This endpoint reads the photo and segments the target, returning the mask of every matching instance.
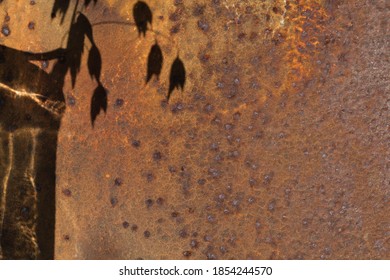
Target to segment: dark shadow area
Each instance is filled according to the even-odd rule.
[[[58,13],[62,16],[61,21],[62,24],[63,22],[70,5],[70,0],[55,0],[52,11],[51,16],[51,18],[55,18],[56,17]]]
[[[84,41],[87,37],[92,45],[88,59],[88,70],[92,79],[96,79],[97,85],[91,103],[91,116],[92,124],[101,110],[107,111],[107,93],[100,80],[102,62],[100,53],[93,39],[92,26],[84,15],[76,12],[77,5],[73,13],[66,49],[60,48],[46,53],[33,53],[17,50],[0,44],[0,196],[0,259],[54,259],[54,251],[56,164],[57,140],[62,117],[65,110],[65,99],[63,91],[66,74],[70,72],[72,80],[72,87],[75,86],[77,76],[80,71],[81,59],[85,47]],[[59,12],[64,17],[69,8],[69,1],[59,1],[55,0],[51,16],[55,17]],[[49,72],[43,71],[50,64],[54,65]],[[84,1],[84,6],[90,5],[91,1]],[[39,62],[43,67],[38,67]]]
[[[88,70],[91,77],[93,79],[100,81],[101,70],[102,66],[102,62],[101,55],[96,45],[93,45],[90,50],[89,52],[88,63]]]
[[[57,67],[64,62],[60,58],[66,55],[64,50],[60,49],[49,53],[38,54],[26,53],[0,45],[0,86],[1,105],[0,109],[1,147],[0,157],[3,165],[1,176],[1,231],[0,235],[2,259],[52,259],[54,255],[55,197],[55,166],[56,160],[57,138],[61,117],[65,109],[65,102],[62,90],[64,76],[61,72],[63,67]],[[51,73],[47,73],[29,61],[36,60],[46,61],[56,59],[56,65]]]
[[[61,21],[62,24],[70,6],[70,0],[55,0],[54,3],[51,14],[51,18],[55,18],[56,17],[58,13],[62,16]],[[87,7],[88,7],[91,2],[93,1],[95,5],[98,1],[99,0],[84,0],[84,6]],[[1,0],[0,2],[1,4]]]
[[[185,85],[186,77],[186,73],[184,65],[182,61],[178,56],[173,63],[171,68],[170,77],[169,91],[168,92],[167,101],[170,98],[171,94],[174,90],[175,89],[179,89],[183,90]]]
[[[146,3],[142,1],[139,1],[134,5],[133,10],[133,15],[139,34],[139,35],[143,34],[145,38],[147,29],[147,26],[149,22],[151,26],[152,24],[152,18],[153,18],[151,9],[149,7]]]
[[[100,84],[95,90],[92,98],[91,105],[91,109],[90,114],[92,125],[93,127],[97,116],[98,116],[102,109],[106,114],[107,108],[107,93],[104,87]]]
[[[158,44],[157,41],[152,47],[149,54],[148,59],[147,66],[147,70],[146,83],[148,83],[154,74],[156,76],[158,80],[161,73],[161,72],[163,64],[163,55],[161,49]]]
[[[148,28],[148,22],[152,27],[152,17],[153,19],[152,11],[146,3],[142,1],[138,1],[133,8],[133,17],[139,33],[139,35],[143,34],[145,38]],[[147,66],[146,85],[155,74],[158,80],[162,70],[163,62],[163,54],[161,49],[157,42],[152,46],[148,56]],[[169,86],[169,92],[168,90],[167,100],[169,101],[171,95],[174,89],[179,89],[183,90],[184,88],[186,77],[186,73],[184,65],[181,59],[178,56],[173,63],[171,67]],[[159,32],[155,32],[152,28],[151,30],[155,35],[162,36]]]
[[[84,6],[86,7],[90,6],[88,5],[93,1],[91,0],[85,0],[84,2]],[[94,4],[96,5],[96,4],[98,0],[93,0]]]

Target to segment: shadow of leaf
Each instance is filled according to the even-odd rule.
[[[77,75],[80,71],[81,59],[83,53],[84,47],[84,43],[85,35],[90,39],[93,45],[92,27],[88,19],[81,13],[80,13],[78,17],[76,22],[71,25],[67,47],[67,49],[69,52],[69,56],[68,62],[71,74],[72,86],[74,89]]]
[[[62,15],[61,24],[63,23],[65,16],[69,8],[70,4],[70,0],[55,0],[52,11],[51,16],[52,19],[56,17],[58,12]]]
[[[183,63],[178,56],[173,63],[171,68],[170,77],[170,81],[169,90],[167,98],[168,101],[169,99],[171,94],[174,90],[175,88],[183,90],[184,88],[185,83],[186,79],[186,73],[185,68]]]
[[[140,36],[142,33],[145,37],[146,36],[147,26],[148,23],[152,24],[152,12],[149,7],[146,3],[142,1],[139,1],[134,5],[133,10],[133,16]]]
[[[80,70],[81,60],[82,55],[84,46],[84,34],[79,26],[78,22],[76,22],[71,25],[67,47],[69,51],[69,56],[67,60],[68,66],[70,69],[72,84],[73,89],[75,86],[76,81],[76,77]]]
[[[96,79],[96,81],[100,81],[100,79],[102,63],[101,55],[96,45],[92,45],[92,46],[89,52],[88,61],[88,70],[91,77]]]
[[[87,7],[88,7],[88,6],[91,2],[92,0],[85,0],[84,2],[84,6]],[[93,0],[94,3],[95,6],[98,0]]]
[[[162,69],[163,61],[163,55],[161,49],[157,43],[157,41],[152,47],[149,54],[148,59],[147,68],[147,72],[146,83],[148,83],[154,74],[155,75],[156,75],[158,80]]]
[[[91,110],[90,114],[92,125],[93,127],[97,116],[98,116],[102,109],[106,114],[107,108],[107,93],[105,88],[100,84],[99,84],[97,88],[96,88],[92,97],[91,104]]]
[[[84,14],[80,13],[77,19],[78,28],[80,28],[82,32],[86,35],[92,44],[94,44],[92,28],[92,26],[88,19]]]

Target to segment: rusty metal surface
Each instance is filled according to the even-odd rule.
[[[56,166],[56,204],[55,259],[389,259],[390,218],[389,135],[389,4],[384,1],[261,1],[249,0],[145,1],[152,11],[152,30],[140,35],[133,21],[133,8],[137,1],[105,0],[82,10],[92,24],[94,40],[102,56],[101,82],[108,91],[107,113],[100,112],[91,127],[91,98],[97,84],[88,73],[88,51],[92,47],[87,43],[74,90],[68,74],[63,90],[66,107],[58,134]],[[155,76],[145,85],[148,54],[155,41],[160,46],[163,56],[163,67],[159,80]],[[177,56],[184,62],[186,79],[183,91],[175,89],[167,103],[171,66]],[[28,40],[13,39],[19,46],[7,43],[17,32],[1,37],[3,45],[29,51]],[[36,52],[49,51],[65,44],[46,48],[44,42],[34,41]],[[49,35],[53,43],[59,35]]]

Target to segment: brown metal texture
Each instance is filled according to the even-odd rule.
[[[57,259],[389,259],[390,218],[389,133],[389,5],[386,0],[368,1],[288,0],[266,1],[251,0],[139,1],[128,0],[71,1],[62,25],[60,15],[50,19],[54,0],[26,5],[0,3],[27,14],[3,21],[12,31],[1,30],[1,44],[21,62],[28,50],[37,56],[55,51],[56,55],[34,64],[46,73],[54,73],[64,49],[66,54],[65,67],[59,76],[38,79],[38,88],[28,85],[28,94],[44,91],[42,84],[61,92],[59,97],[33,101],[49,113],[30,113],[35,125],[5,122],[26,112],[28,97],[8,97],[1,111],[2,130],[1,163],[3,225],[15,232],[28,228],[38,234],[21,234],[23,241],[14,240],[14,250],[9,245],[10,234],[2,229],[2,247],[10,251],[30,251],[32,254],[9,254],[7,258],[50,258],[52,254]],[[18,176],[9,176],[14,159],[8,136],[23,132],[55,135],[48,145],[34,136],[20,139],[22,149],[38,153],[32,147],[42,147],[34,169],[29,156],[19,162],[26,172],[40,168],[43,181],[54,187],[53,171],[55,167],[55,195],[49,191],[48,199],[38,199],[29,208],[38,214],[31,219],[26,213],[24,203],[16,193]],[[69,32],[70,23],[81,19],[75,4],[91,25],[94,40],[90,40],[88,25],[80,25],[86,34],[80,68],[71,75],[75,59],[75,33]],[[45,229],[36,222],[55,197],[55,250],[45,249]],[[2,96],[11,91],[15,95],[25,93],[2,72]],[[36,25],[17,24],[31,17]],[[65,112],[56,109],[58,104],[66,104]],[[38,240],[26,245],[25,239]],[[44,156],[45,147],[52,152]],[[22,197],[34,195],[27,191]]]

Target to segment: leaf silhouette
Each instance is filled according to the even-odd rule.
[[[163,55],[161,49],[157,43],[157,41],[152,47],[149,54],[148,59],[147,68],[147,72],[146,83],[148,83],[154,74],[155,75],[156,75],[158,80],[162,69],[163,61]]]
[[[149,7],[146,3],[142,1],[139,1],[134,5],[133,10],[133,16],[140,36],[143,33],[144,36],[146,36],[147,26],[148,23],[152,24],[152,12]]]
[[[69,54],[69,58],[68,63],[70,70],[71,74],[72,86],[74,88],[76,81],[77,74],[80,72],[81,58],[83,53],[84,47],[84,40],[86,35],[94,46],[92,31],[92,27],[89,21],[83,13],[79,13],[77,20],[71,25],[67,47]]]
[[[167,98],[168,101],[169,99],[171,94],[174,90],[175,88],[183,90],[184,88],[185,83],[186,79],[186,73],[185,68],[183,63],[178,56],[173,63],[171,68],[170,77],[170,81],[169,90]]]
[[[96,118],[102,110],[106,113],[107,109],[107,93],[105,88],[104,88],[100,83],[96,89],[95,89],[91,102],[91,112],[90,110],[92,126],[94,126],[94,121],[95,123]]]
[[[55,0],[52,11],[51,16],[52,19],[56,17],[58,12],[62,15],[61,24],[63,23],[66,13],[68,10],[70,4],[70,0]]]
[[[69,59],[67,60],[68,66],[70,69],[71,74],[72,86],[74,88],[76,81],[76,77],[80,70],[81,60],[82,55],[84,46],[84,33],[80,27],[78,21],[71,25],[67,47],[67,48],[69,52]]]
[[[77,19],[77,21],[78,27],[81,29],[80,32],[84,33],[88,38],[92,44],[94,44],[92,28],[92,26],[88,19],[84,14],[80,13]]]
[[[89,7],[88,6],[91,2],[92,0],[85,0],[84,5],[85,7]],[[97,1],[98,0],[93,0],[94,1],[94,5],[96,5]]]
[[[102,63],[101,55],[96,45],[92,45],[92,46],[89,52],[88,61],[88,70],[91,77],[96,79],[96,81],[100,81],[100,79]]]

